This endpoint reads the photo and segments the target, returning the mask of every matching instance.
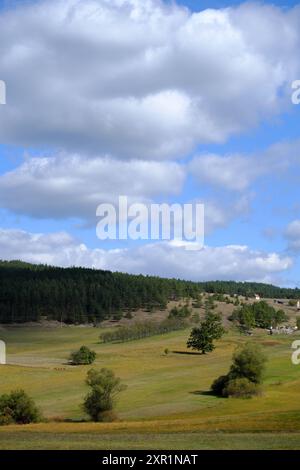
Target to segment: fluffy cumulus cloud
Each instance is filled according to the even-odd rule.
[[[194,157],[188,166],[189,172],[201,183],[212,185],[219,188],[232,191],[244,191],[250,187],[259,177],[271,175],[275,178],[278,173],[281,179],[285,176],[289,176],[289,171],[295,172],[299,173],[299,163],[300,141],[296,140],[291,142],[282,142],[272,145],[264,151],[248,155],[226,155],[206,154]]]
[[[163,162],[134,160],[126,161],[116,160],[108,157],[87,159],[75,154],[60,154],[52,157],[41,157],[29,158],[19,167],[0,176],[0,205],[13,213],[41,219],[55,219],[74,218],[89,223],[95,223],[96,207],[102,203],[111,203],[118,209],[119,196],[127,196],[129,203],[144,203],[147,207],[158,198],[161,201],[170,198],[178,199],[183,188],[186,177],[186,169],[184,165],[168,161]],[[250,201],[245,195],[235,202],[224,203],[214,200],[199,199],[190,203],[203,203],[205,207],[205,232],[208,234],[219,228],[224,228],[234,219],[248,214]]]
[[[201,145],[225,142],[232,135],[246,131],[290,106],[290,84],[300,74],[300,7],[282,10],[274,6],[252,3],[230,8],[193,13],[175,3],[155,0],[39,0],[17,4],[16,8],[0,9],[0,69],[7,86],[7,105],[0,107],[0,141],[52,156],[29,157],[18,167],[0,176],[0,206],[14,213],[36,218],[58,219],[73,218],[90,222],[99,203],[117,201],[119,195],[128,195],[131,202],[145,202],[194,198],[206,204],[206,234],[248,213],[250,200],[248,188],[258,177],[290,170],[298,158],[300,143],[282,144],[256,155],[201,155],[186,163],[196,148],[201,152]],[[246,246],[206,247],[199,251],[189,251],[179,244],[161,242],[111,250],[91,249],[66,233],[36,234],[18,230],[0,230],[0,251],[3,258],[14,258],[65,266],[76,265],[195,279],[249,279],[273,281],[293,264],[289,256],[253,250]],[[205,191],[194,194],[185,183],[187,171],[202,183],[234,192],[218,200],[216,192]],[[296,223],[287,230],[286,236],[294,247],[298,239]]]
[[[274,253],[268,253],[252,250],[245,246],[206,247],[198,251],[188,251],[183,243],[169,242],[160,242],[129,249],[123,249],[105,250],[101,248],[90,249],[66,233],[35,234],[17,230],[0,230],[0,250],[4,259],[21,259],[31,262],[40,262],[62,266],[82,266],[136,273],[174,277],[174,276],[193,280],[216,279],[254,280],[267,282],[274,281],[278,275],[292,266],[291,258]]]
[[[275,7],[256,4],[246,4],[239,7],[193,13],[175,4],[168,5],[158,0],[54,0],[34,2],[0,13],[0,64],[1,76],[7,83],[7,106],[0,109],[0,142],[61,149],[92,154],[109,153],[118,158],[160,159],[182,157],[198,144],[210,142],[222,142],[231,135],[254,126],[263,118],[278,113],[288,98],[290,83],[297,75],[299,68],[300,9],[282,10]]]
[[[122,195],[128,196],[129,200],[148,203],[151,199],[159,195],[162,198],[180,193],[185,179],[185,170],[180,164],[169,162],[143,161],[139,160],[121,161],[107,157],[86,159],[78,155],[60,154],[54,157],[29,158],[18,168],[0,176],[0,205],[16,213],[39,218],[69,218],[90,219],[95,216],[97,206],[101,203],[118,203],[118,197]]]

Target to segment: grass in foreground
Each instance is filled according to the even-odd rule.
[[[204,433],[199,432],[191,433],[174,433],[126,434],[122,433],[88,434],[81,432],[71,435],[67,433],[51,434],[43,432],[20,432],[17,431],[1,436],[0,449],[5,450],[119,450],[149,450],[153,449],[164,450],[213,450],[217,449],[222,450],[300,450],[300,433]]]

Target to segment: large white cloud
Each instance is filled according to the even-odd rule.
[[[15,169],[0,176],[0,206],[15,214],[28,216],[40,219],[54,219],[75,218],[89,224],[96,224],[96,209],[99,204],[111,202],[118,211],[119,196],[127,196],[129,204],[142,202],[148,206],[153,202],[165,202],[170,199],[179,202],[186,178],[186,166],[175,162],[142,161],[138,160],[121,161],[107,157],[99,158],[85,158],[79,155],[66,153],[50,157],[43,157],[27,158],[24,163]],[[225,202],[214,199],[200,199],[189,202],[205,204],[205,233],[208,234],[219,228],[224,228],[234,219],[248,214],[250,199],[245,196],[236,201]]]
[[[283,272],[292,267],[292,258],[276,253],[267,253],[251,249],[246,246],[205,247],[198,251],[186,251],[184,244],[176,242],[159,242],[129,249],[105,250],[101,248],[90,249],[66,233],[36,234],[18,230],[2,230],[0,232],[0,250],[2,259],[20,259],[30,262],[40,262],[62,266],[82,266],[121,271],[132,273],[139,273],[196,280],[218,279],[253,280],[268,282],[277,282]]]
[[[299,71],[300,9],[282,10],[275,7],[256,4],[246,4],[239,7],[193,13],[175,5],[167,6],[158,0],[48,0],[31,3],[0,13],[0,62],[1,78],[7,81],[7,105],[0,108],[0,142],[36,146],[53,147],[66,150],[93,154],[108,153],[120,158],[156,159],[182,157],[197,144],[223,141],[231,135],[256,125],[260,119],[272,115],[282,109],[287,90]]]
[[[79,155],[60,154],[52,157],[29,158],[19,167],[0,176],[0,205],[16,213],[39,218],[69,218],[90,219],[95,216],[97,206],[101,203],[112,203],[117,204],[119,196],[127,196],[131,202],[148,202],[157,196],[163,197],[176,195],[181,192],[185,178],[185,170],[183,166],[172,162],[141,161],[137,160],[123,161],[114,160],[108,157],[86,159]]]

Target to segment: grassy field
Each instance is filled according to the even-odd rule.
[[[288,336],[267,336],[265,332],[256,333],[250,340],[261,343],[269,358],[263,396],[248,400],[217,398],[209,394],[210,385],[216,377],[228,371],[233,351],[238,344],[248,339],[232,331],[224,336],[213,353],[204,356],[187,354],[185,344],[190,330],[177,332],[122,344],[99,344],[100,329],[80,327],[46,328],[12,327],[0,330],[0,338],[6,341],[8,352],[8,365],[0,367],[0,394],[20,387],[32,396],[49,422],[36,425],[0,427],[0,449],[130,449],[134,448],[195,449],[300,449],[300,367],[291,364],[291,348],[292,338]],[[86,418],[81,408],[82,399],[88,390],[84,382],[89,366],[71,366],[67,364],[69,353],[83,344],[97,351],[96,367],[111,367],[129,388],[120,395],[117,407],[119,421],[114,423],[96,423],[80,422]],[[167,355],[163,354],[166,347],[172,352]]]
[[[242,433],[203,433],[199,432],[191,433],[187,432],[167,433],[142,433],[136,434],[116,433],[105,433],[101,432],[90,434],[84,430],[73,435],[67,432],[50,433],[37,430],[36,432],[11,432],[1,435],[1,449],[12,450],[90,450],[158,450],[165,450],[169,449],[176,450],[258,450],[300,450],[300,433]]]

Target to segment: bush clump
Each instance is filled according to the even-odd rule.
[[[252,382],[246,378],[237,378],[228,381],[223,390],[221,394],[225,397],[242,398],[250,398],[261,393],[261,390],[258,385]]]
[[[96,357],[96,353],[85,346],[82,346],[79,350],[72,353],[71,353],[69,361],[74,365],[87,365],[91,364],[95,361]]]
[[[0,425],[15,424],[24,424],[35,423],[41,420],[41,415],[33,400],[22,390],[17,390],[10,393],[0,396]]]
[[[242,347],[237,349],[233,356],[233,362],[227,375],[221,376],[214,381],[211,387],[212,392],[217,396],[241,398],[248,398],[260,394],[261,390],[259,386],[262,382],[265,368],[266,358],[259,345],[252,343],[247,343]]]

